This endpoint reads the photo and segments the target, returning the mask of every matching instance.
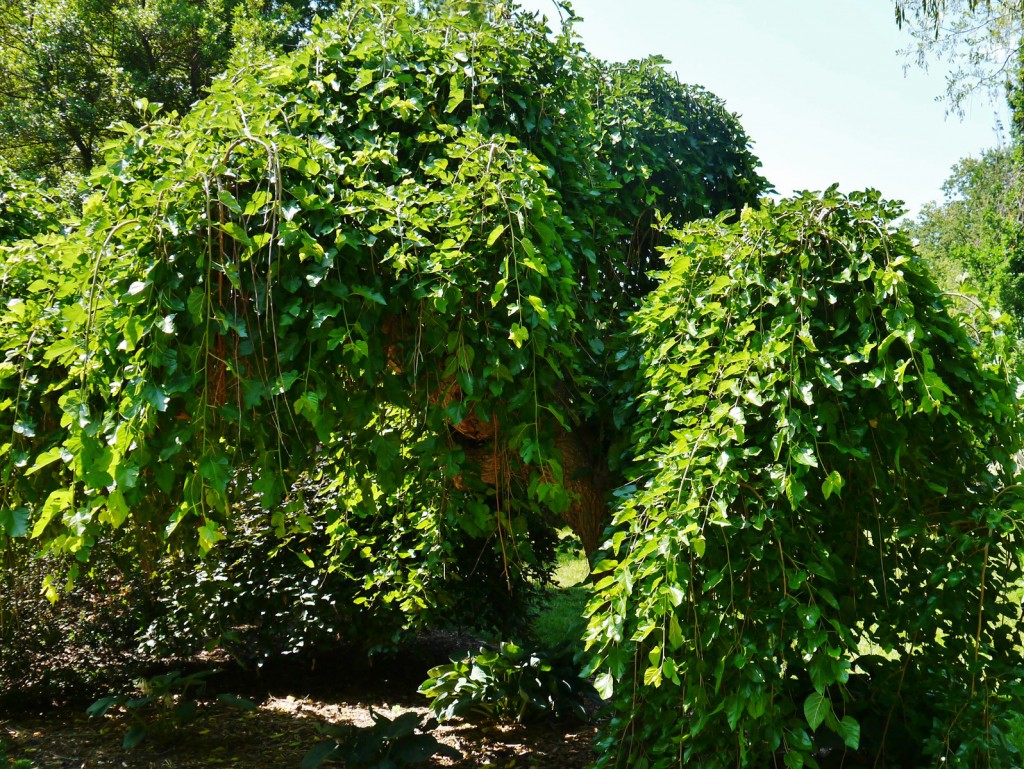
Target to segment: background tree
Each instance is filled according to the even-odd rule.
[[[970,94],[980,90],[991,96],[1004,94],[1008,81],[1014,81],[1018,75],[1017,64],[1024,25],[1024,6],[1017,0],[897,0],[895,6],[897,23],[912,34],[915,43],[906,51],[919,65],[926,66],[933,57],[943,61],[948,68],[946,98],[949,110],[957,112]]]
[[[954,167],[951,177],[944,183],[945,203],[927,205],[909,230],[920,242],[921,253],[928,259],[944,287],[953,292],[967,290],[989,297],[1012,315],[1018,323],[1024,318],[1024,297],[1021,293],[1021,245],[1022,229],[1021,212],[1024,208],[1020,151],[1014,146],[984,152],[980,157],[964,159]]]
[[[960,161],[944,185],[945,202],[926,206],[911,229],[946,289],[956,293],[964,288],[989,296],[1015,318],[1019,330],[1024,308],[1021,291],[1021,234],[1024,223],[1024,99],[1021,39],[1024,9],[1019,2],[981,2],[977,0],[959,0],[948,2],[897,3],[897,20],[910,28],[918,43],[917,56],[922,65],[932,53],[945,57],[952,68],[948,77],[947,97],[955,110],[971,92],[981,89],[1007,101],[1012,112],[1008,145]]]
[[[295,42],[313,11],[307,3],[294,7],[270,0],[163,0],[102,2],[89,0],[31,2],[11,0],[0,11],[0,156],[20,172],[58,174],[69,169],[89,172],[99,159],[100,146],[111,137],[110,124],[125,120],[137,124],[141,117],[132,104],[141,97],[164,105],[165,110],[183,113],[206,93],[212,78],[223,70],[236,43],[256,40],[281,45]]]

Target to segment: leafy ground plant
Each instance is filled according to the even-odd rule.
[[[591,685],[582,677],[571,644],[552,653],[530,650],[509,642],[503,642],[495,649],[482,649],[474,655],[432,669],[419,691],[432,700],[431,709],[441,720],[467,714],[475,714],[497,719],[506,719],[521,722],[535,720],[547,716],[571,716],[584,720],[588,718],[587,702],[593,692]]]
[[[316,744],[303,759],[300,769],[315,769],[327,760],[341,760],[348,769],[396,769],[424,764],[436,755],[460,760],[461,754],[455,749],[440,743],[430,732],[438,723],[433,719],[424,720],[416,713],[408,712],[391,719],[369,708],[374,724],[369,727],[359,727],[348,724],[321,725],[320,730],[329,738]]]
[[[125,750],[134,748],[149,736],[164,737],[194,720],[200,711],[201,703],[197,698],[205,691],[206,679],[216,671],[208,670],[185,675],[176,670],[147,679],[140,680],[138,684],[139,693],[113,695],[99,699],[88,708],[87,713],[94,718],[104,716],[113,709],[123,710],[132,724],[125,734],[122,745]],[[228,693],[223,693],[217,696],[218,701],[233,707],[251,710],[256,708],[255,703]]]

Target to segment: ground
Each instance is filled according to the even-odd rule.
[[[427,715],[428,711],[422,704],[356,701],[329,701],[292,695],[266,698],[254,713],[218,707],[175,734],[160,740],[148,740],[134,750],[124,751],[120,746],[125,727],[123,718],[90,719],[82,710],[58,711],[43,717],[0,716],[0,737],[6,737],[12,747],[10,759],[30,759],[38,769],[136,769],[220,767],[244,767],[251,769],[298,767],[304,755],[320,738],[315,725],[324,722],[369,725],[368,704],[390,716],[411,710]],[[440,726],[435,733],[439,740],[464,754],[460,762],[436,757],[431,766],[506,769],[582,769],[594,759],[590,746],[594,727],[569,724],[501,725],[491,726],[454,720]]]
[[[409,711],[428,717],[427,699],[415,691],[431,665],[441,662],[466,640],[433,636],[391,658],[367,666],[343,649],[317,660],[279,660],[255,672],[239,670],[215,660],[191,660],[188,665],[198,668],[220,667],[221,671],[209,678],[196,719],[178,728],[162,727],[160,721],[149,716],[150,735],[136,748],[125,752],[120,744],[131,723],[123,712],[90,719],[84,701],[49,709],[35,704],[30,710],[20,709],[11,699],[0,713],[0,768],[18,767],[14,759],[30,760],[24,769],[136,769],[220,767],[263,769],[297,768],[307,751],[323,738],[316,727],[327,722],[371,726],[370,708],[390,718]],[[462,760],[435,758],[431,766],[506,769],[582,769],[595,758],[590,745],[596,727],[571,721],[528,724],[492,724],[454,719],[440,725],[434,733],[440,741],[461,752]],[[212,695],[226,690],[254,701],[258,708],[248,711],[223,705]],[[4,764],[3,746],[6,741],[8,758]]]
[[[67,685],[57,670],[28,677],[50,684],[23,690],[0,686],[0,769],[139,769],[241,767],[248,769],[297,769],[308,750],[324,737],[316,728],[323,723],[371,726],[370,708],[390,718],[409,711],[428,717],[428,700],[416,692],[430,668],[480,644],[470,635],[435,632],[422,635],[393,656],[368,659],[356,650],[343,647],[319,653],[317,657],[285,657],[243,670],[223,653],[154,663],[130,654],[117,661],[100,646],[65,643],[54,657],[40,656],[41,666],[54,665],[75,671],[76,685]],[[594,722],[552,721],[523,725],[451,720],[439,725],[434,733],[438,740],[462,753],[461,760],[435,757],[430,766],[463,769],[583,769],[596,759],[591,744],[596,728]],[[136,749],[124,751],[121,742],[132,721],[122,710],[97,719],[88,716],[85,709],[97,697],[130,689],[131,672],[149,664],[148,676],[176,669],[186,673],[212,669],[196,719],[177,728],[148,716],[149,735]],[[552,647],[564,641],[581,614],[586,595],[581,583],[589,574],[584,557],[564,558],[556,574],[556,583],[533,629],[540,641]],[[225,692],[247,698],[257,706],[251,711],[225,706],[215,696]],[[325,762],[324,769],[343,765]]]

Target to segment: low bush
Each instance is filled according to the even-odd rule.
[[[481,648],[476,654],[430,669],[428,678],[419,688],[431,701],[431,710],[441,720],[472,714],[500,720],[531,721],[548,716],[560,717],[569,716],[584,720],[588,718],[587,705],[594,693],[592,686],[582,675],[571,645],[551,653],[527,649],[513,643],[503,642],[494,649]]]
[[[148,737],[154,737],[160,740],[169,738],[180,728],[194,720],[205,704],[199,699],[206,689],[206,678],[218,671],[206,670],[185,675],[178,671],[172,671],[146,679],[139,680],[136,692],[114,695],[99,699],[88,708],[88,714],[93,717],[102,717],[114,709],[128,715],[131,725],[124,736],[122,747],[127,750],[135,747]],[[223,692],[216,699],[222,703],[247,710],[256,710],[256,703]]]
[[[346,724],[320,726],[320,731],[329,737],[313,747],[302,760],[301,769],[314,769],[327,760],[342,760],[347,769],[396,769],[428,763],[433,756],[438,755],[460,760],[462,756],[458,751],[439,742],[430,732],[438,723],[432,719],[424,720],[415,713],[408,712],[391,719],[370,708],[370,715],[374,723],[369,727],[358,727]]]

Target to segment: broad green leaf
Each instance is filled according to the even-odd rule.
[[[614,692],[614,678],[610,672],[606,672],[597,676],[594,683],[595,689],[602,700],[610,700]]]
[[[837,496],[841,496],[843,481],[842,477],[838,471],[832,470],[826,477],[822,484],[822,492],[825,500],[827,500],[834,492]]]
[[[54,462],[60,460],[62,456],[61,447],[54,447],[39,454],[31,467],[24,472],[26,476],[31,475],[48,466]]]
[[[30,511],[26,508],[11,509],[3,507],[0,511],[0,531],[12,538],[20,538],[26,536],[29,530]]]
[[[846,746],[852,750],[859,750],[861,730],[860,725],[852,716],[845,716],[837,723],[837,733],[843,741]]]
[[[530,335],[528,329],[518,323],[513,323],[510,331],[509,338],[517,348],[521,348],[525,342],[529,339]]]
[[[255,243],[245,229],[236,223],[231,221],[225,221],[220,225],[224,232],[235,240],[240,242],[247,247],[251,249],[255,249]]]
[[[238,214],[242,214],[242,209],[235,197],[227,190],[222,188],[218,192],[218,199],[222,205],[234,213]],[[225,222],[222,226],[227,231],[226,227],[233,222]]]
[[[815,691],[810,694],[804,701],[803,709],[806,720],[812,731],[816,731],[821,724],[832,711],[832,707],[830,699],[823,693]]]
[[[486,243],[488,247],[494,246],[494,244],[506,229],[504,225],[500,224],[494,227],[488,236]]]
[[[652,665],[645,670],[643,680],[645,686],[652,686],[656,688],[660,687],[662,680],[662,667]]]
[[[31,535],[33,539],[39,538],[53,519],[60,514],[62,514],[71,507],[74,497],[74,492],[70,489],[56,489],[49,494],[35,523]]]
[[[794,462],[798,464],[813,467],[818,467],[818,462],[813,449],[808,446],[797,448],[791,455]]]
[[[456,110],[461,105],[465,98],[465,93],[463,89],[459,87],[453,87],[450,92],[450,96],[445,109],[445,112],[450,114]]]
[[[144,740],[147,735],[147,731],[144,726],[136,724],[130,727],[124,736],[122,743],[122,749],[126,750],[130,750],[138,746]]]

